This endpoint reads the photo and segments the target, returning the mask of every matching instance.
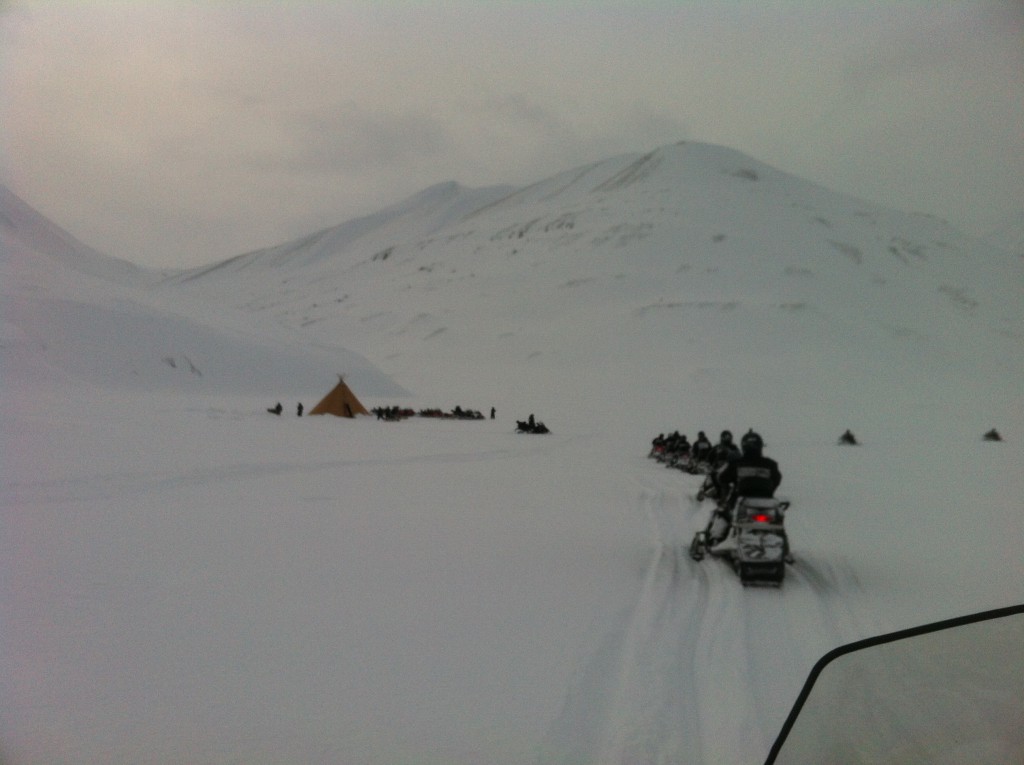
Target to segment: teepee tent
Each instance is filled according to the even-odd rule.
[[[356,414],[370,415],[367,410],[344,381],[343,377],[339,375],[339,382],[309,413],[310,415],[331,414],[336,416],[353,418]]]

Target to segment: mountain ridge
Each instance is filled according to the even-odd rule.
[[[144,270],[129,262],[105,254],[80,241],[69,232],[36,210],[5,185],[0,183],[0,240],[4,244],[0,249],[0,254],[8,264],[17,256],[21,259],[42,257],[52,261],[58,261],[68,268],[83,274],[105,278],[133,278],[141,274]]]
[[[34,209],[7,188],[0,185],[0,295],[4,308],[0,330],[0,354],[7,384],[19,379],[41,389],[54,384],[86,382],[114,389],[181,388],[198,392],[216,390],[272,392],[327,386],[339,370],[382,395],[404,395],[406,391],[375,369],[366,359],[344,348],[323,349],[297,343],[289,330],[227,308],[213,308],[184,294],[161,296],[150,288],[162,276],[93,250]]]
[[[511,187],[497,186],[468,190],[452,180],[432,186],[396,204],[370,215],[360,217],[318,231],[301,238],[239,255],[209,265],[187,270],[171,276],[167,280],[177,283],[198,279],[213,273],[237,272],[242,269],[267,267],[276,268],[314,265],[338,250],[373,239],[374,233],[383,227],[403,227],[408,235],[426,236],[480,206],[485,206],[508,193]]]
[[[793,415],[809,389],[828,397],[842,376],[865,377],[856,402],[834,404],[868,409],[874,399],[915,407],[964,398],[969,376],[994,381],[1000,411],[1011,406],[1011,381],[1021,370],[1023,262],[932,217],[892,211],[818,186],[723,146],[685,142],[570,169],[523,188],[467,189],[455,183],[438,184],[380,212],[280,245],[166,277],[135,293],[135,300],[176,314],[186,308],[212,325],[231,314],[232,327],[275,325],[295,355],[310,352],[310,371],[332,356],[358,355],[368,390],[383,397],[402,389],[432,405],[442,393],[470,401],[495,396],[528,407],[528,391],[569,389],[582,383],[574,361],[599,347],[607,363],[601,374],[588,373],[595,403],[601,387],[621,396],[642,368],[700,393],[715,384],[729,386],[754,409],[750,364],[791,398],[778,416]],[[672,394],[661,385],[650,393],[652,410],[663,410]],[[802,369],[814,352],[829,368]],[[283,368],[272,375],[283,388],[289,381]],[[950,344],[965,329],[971,342]],[[326,376],[348,371],[335,363]],[[964,404],[984,410],[977,398]]]
[[[455,281],[466,287],[486,277],[506,280],[517,275],[540,289],[545,272],[559,285],[621,280],[628,275],[648,282],[651,304],[702,301],[733,302],[770,275],[774,302],[790,306],[807,303],[807,283],[827,275],[849,287],[852,276],[875,295],[870,305],[895,325],[911,318],[885,285],[900,285],[915,273],[927,278],[932,294],[967,315],[986,314],[994,332],[1013,332],[1018,318],[1010,308],[1022,281],[1021,270],[995,250],[936,219],[886,210],[840,194],[835,194],[731,150],[700,144],[681,144],[640,155],[626,155],[565,172],[502,197],[444,225],[432,225],[426,234],[403,239],[403,232],[377,227],[374,241],[345,240],[312,262],[289,254],[305,252],[304,241],[275,248],[275,267],[292,263],[288,293],[276,295],[279,273],[262,286],[260,276],[235,270],[224,285],[224,300],[245,293],[245,306],[274,303],[282,321],[300,326],[322,322],[332,314],[323,296],[336,294],[339,319],[351,285],[375,291],[394,289],[439,292]],[[187,280],[209,283],[214,272],[202,271]],[[296,284],[307,284],[317,294],[308,297]]]
[[[720,399],[711,388],[728,389],[754,419],[761,415],[760,387],[778,391],[773,425],[798,416],[808,396],[818,397],[836,411],[873,411],[881,424],[898,409],[940,411],[952,402],[978,411],[1014,409],[1014,377],[1021,375],[1024,263],[934,217],[890,210],[821,187],[720,146],[685,143],[581,166],[527,186],[428,234],[407,238],[383,225],[371,241],[352,241],[308,264],[297,257],[287,269],[246,268],[166,286],[262,315],[321,343],[339,342],[361,353],[423,400],[448,392],[470,402],[497,395],[514,407],[528,407],[531,393],[590,407],[598,417],[604,399],[635,395],[637,371],[664,380],[641,394],[637,405],[664,412],[675,388],[690,391],[695,399]],[[600,371],[577,366],[597,349],[606,362]],[[984,379],[982,399],[964,383]],[[854,397],[844,394],[849,379],[861,380]],[[288,262],[287,246],[276,254]],[[953,342],[967,332],[970,342]]]

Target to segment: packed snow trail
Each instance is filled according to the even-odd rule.
[[[712,505],[695,499],[701,480],[672,470],[656,470],[649,465],[637,473],[636,515],[651,531],[650,549],[637,595],[576,678],[561,714],[550,730],[539,762],[594,763],[598,765],[659,765],[718,762],[758,762],[764,758],[810,668],[825,651],[873,628],[857,617],[845,597],[859,586],[855,573],[841,562],[825,563],[804,550],[781,588],[744,588],[728,565],[714,559],[694,562],[687,550],[693,534],[706,524]]]
[[[701,582],[692,576],[682,538],[677,533],[678,520],[681,516],[679,499],[670,492],[643,489],[638,502],[654,530],[653,548],[639,596],[631,615],[620,648],[611,705],[598,751],[597,762],[677,762],[698,734],[692,690],[694,684],[693,668],[686,660],[680,641],[688,625],[701,622]]]
[[[680,481],[658,481],[651,478],[639,488],[636,512],[652,530],[651,546],[636,599],[604,638],[600,649],[585,664],[568,696],[565,707],[549,734],[541,761],[611,763],[686,762],[699,735],[695,672],[682,639],[691,626],[703,622],[705,583],[693,573],[685,542],[689,520],[685,509],[689,504]]]

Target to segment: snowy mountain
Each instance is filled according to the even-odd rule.
[[[1020,572],[1024,262],[932,218],[899,213],[831,192],[726,148],[687,143],[595,163],[521,189],[438,186],[373,216],[203,269],[173,274],[143,273],[76,246],[4,193],[0,426],[7,437],[0,464],[0,761],[6,763],[153,763],[727,763],[762,762],[808,671],[821,655],[840,644],[921,623],[1024,602]],[[795,562],[780,589],[745,589],[719,560],[691,561],[685,549],[712,509],[695,498],[701,480],[646,459],[651,438],[663,431],[740,432],[757,427],[781,468]],[[297,418],[294,403],[314,404],[333,384],[341,372],[366,405],[498,409],[494,420]],[[928,719],[934,708],[923,694],[899,702],[877,699],[879,718]],[[909,725],[905,761],[957,761]],[[1024,742],[983,741],[990,762],[1020,762]],[[550,436],[517,435],[514,422],[532,413],[549,424]],[[882,669],[909,681],[930,662]],[[980,440],[991,426],[1004,433],[1002,444]],[[863,445],[835,445],[849,427]],[[264,411],[283,398],[283,417]]]
[[[69,233],[34,210],[4,185],[0,184],[0,236],[4,246],[0,253],[5,267],[9,269],[15,257],[51,260],[73,274],[85,274],[113,279],[118,278],[130,279],[139,271],[129,263],[105,256],[76,239]]]
[[[215,305],[198,304],[185,295],[155,296],[149,285],[164,277],[94,251],[42,216],[5,187],[0,187],[0,294],[3,300],[2,355],[6,381],[17,375],[39,385],[57,379],[86,382],[116,389],[166,387],[195,391],[222,390],[277,393],[327,384],[339,369],[388,396],[405,392],[356,354],[343,349],[319,350],[305,347],[292,333]]]
[[[428,236],[482,207],[500,199],[512,191],[512,187],[502,186],[470,191],[450,181],[427,189],[407,200],[373,215],[361,218],[312,234],[297,241],[234,257],[222,262],[192,270],[176,277],[172,281],[189,281],[215,273],[220,276],[270,268],[288,271],[318,263],[343,250],[357,247],[375,250],[396,239],[415,241]]]
[[[1010,385],[996,402],[966,394],[965,379],[1010,380],[1021,373],[1023,264],[937,220],[889,211],[820,188],[728,149],[702,144],[680,144],[572,170],[491,202],[492,193],[441,188],[467,210],[466,198],[485,197],[478,209],[457,220],[438,200],[438,188],[386,215],[367,237],[351,236],[352,224],[318,235],[314,258],[308,240],[278,247],[172,280],[194,293],[275,319],[321,342],[339,341],[365,355],[425,399],[454,394],[527,408],[541,385],[551,393],[595,385],[570,403],[603,413],[608,390],[625,392],[655,418],[678,412],[677,391],[685,391],[704,408],[714,399],[757,402],[743,417],[766,423],[756,391],[768,386],[776,396],[777,427],[797,416],[812,395],[837,426],[854,412],[884,422],[913,410],[923,417],[963,397],[979,418],[1004,416],[1013,410],[1017,395]],[[604,375],[618,373],[614,382],[581,373],[581,360],[601,356]],[[406,223],[412,209],[431,223],[415,233]],[[972,342],[949,348],[961,329],[970,331]],[[637,370],[647,370],[645,384],[638,387]]]

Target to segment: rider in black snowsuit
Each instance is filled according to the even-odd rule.
[[[712,449],[712,445],[703,431],[699,431],[697,438],[693,443],[691,449],[692,458],[694,462],[705,462],[709,460]]]
[[[712,464],[718,466],[727,462],[731,462],[740,457],[741,452],[738,446],[734,443],[732,433],[728,430],[724,430],[721,434],[719,443],[714,446],[711,453]]]
[[[709,475],[711,483],[715,492],[714,496],[724,497],[728,485],[722,482],[721,477],[727,467],[741,458],[740,448],[734,443],[731,431],[725,429],[721,434],[719,443],[714,446],[711,452],[711,469]]]
[[[741,438],[742,455],[738,460],[731,462],[719,476],[721,487],[733,486],[727,497],[721,498],[719,506],[713,514],[707,528],[708,544],[713,545],[726,539],[732,520],[732,511],[739,497],[771,498],[783,478],[776,461],[763,456],[763,439],[756,433],[751,430]]]
[[[731,463],[721,475],[720,479],[725,486],[734,485],[733,496],[771,498],[781,482],[782,476],[776,461],[762,455],[763,441],[758,434],[751,432],[744,436],[741,442],[742,455],[739,459]]]

